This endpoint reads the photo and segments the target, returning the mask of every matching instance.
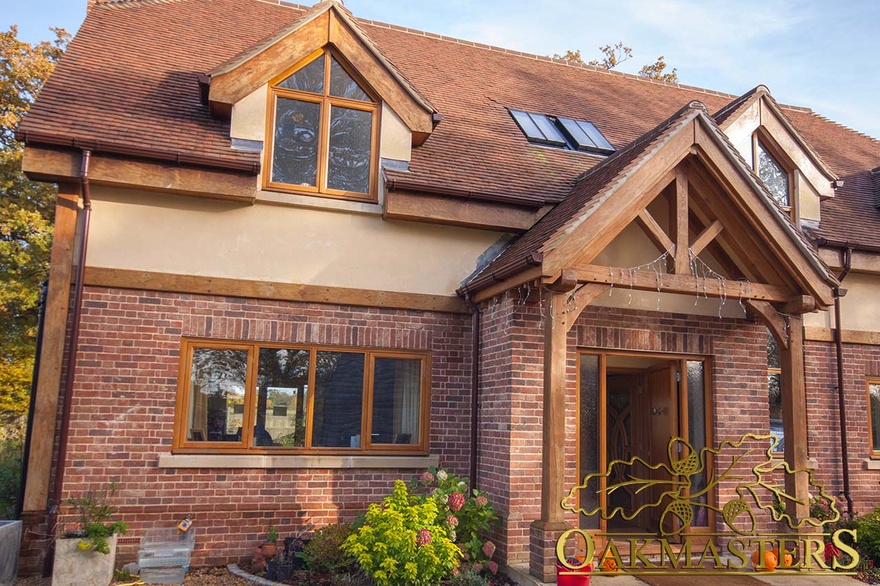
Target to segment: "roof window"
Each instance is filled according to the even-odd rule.
[[[593,123],[586,121],[509,109],[511,115],[527,138],[529,142],[569,150],[574,150],[604,155],[610,155],[616,150]]]

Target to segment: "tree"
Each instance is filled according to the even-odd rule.
[[[16,25],[7,31],[0,33],[0,424],[7,423],[27,411],[34,358],[40,285],[47,277],[48,271],[56,190],[53,185],[31,182],[21,172],[23,146],[14,137],[15,130],[61,56],[71,36],[62,29],[51,29],[57,38],[34,45],[18,40]]]
[[[554,54],[553,58],[558,59],[570,64],[588,65],[602,69],[611,70],[633,57],[633,49],[620,42],[598,48],[604,56],[601,60],[595,59],[585,63],[580,50],[568,50],[563,54]],[[661,55],[654,63],[642,67],[638,75],[644,78],[673,83],[678,83],[677,69],[673,68],[670,73],[664,73],[666,66],[665,57]]]

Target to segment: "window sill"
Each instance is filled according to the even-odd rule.
[[[319,193],[301,194],[263,189],[256,193],[256,202],[288,206],[302,207],[336,211],[342,211],[376,215],[380,215],[384,212],[381,202],[374,202],[351,200],[341,198],[327,197]]]
[[[865,469],[870,470],[880,470],[880,459],[865,459]]]
[[[439,465],[439,455],[419,456],[361,456],[307,455],[309,456],[288,455],[184,454],[173,454],[165,453],[159,455],[158,468],[253,468],[257,469],[274,468],[329,469],[417,468],[422,469]]]

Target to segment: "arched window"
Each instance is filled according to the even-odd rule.
[[[269,139],[271,158],[267,163],[265,187],[287,191],[311,193],[349,199],[376,201],[376,181],[378,129],[378,101],[336,53],[330,49],[321,49],[271,85],[270,94]]]

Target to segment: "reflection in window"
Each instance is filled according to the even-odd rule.
[[[215,453],[219,451],[271,453],[329,451],[381,451],[385,453],[412,453],[426,449],[428,422],[429,385],[426,353],[400,350],[344,349],[249,342],[195,341],[184,340],[181,357],[187,370],[178,400],[184,410],[178,415],[174,449],[189,450],[204,447]]]
[[[880,453],[880,380],[873,380],[868,383],[869,399],[869,405],[871,432],[871,448],[873,452]]]
[[[189,409],[187,423],[187,438],[192,441],[200,442],[207,441],[218,442],[239,441],[236,435],[242,424],[242,412],[235,408],[243,404],[245,395],[248,352],[244,350],[198,348],[193,351],[191,371],[189,382]]]
[[[580,354],[579,359],[580,401],[580,451],[579,474],[581,478],[590,473],[595,473],[599,471],[599,453],[598,449],[600,432],[599,422],[600,416],[600,382],[599,355]],[[580,494],[579,506],[583,509],[588,511],[596,509],[599,504],[598,493],[588,490],[582,490]],[[579,527],[583,529],[599,529],[599,515],[590,516],[580,515]]]
[[[689,443],[698,455],[703,456],[702,450],[707,447],[706,432],[706,414],[704,361],[687,361],[687,390]],[[699,474],[692,477],[692,492],[702,491],[708,485],[709,465],[704,462],[703,468]],[[707,507],[693,505],[693,526],[702,527],[708,526]],[[699,502],[706,503],[708,494],[704,494],[694,498]]]
[[[374,365],[374,373],[371,442],[375,444],[414,444],[418,442],[419,429],[421,371],[421,360],[390,358],[376,358]]]
[[[280,187],[290,186],[305,190],[369,200],[376,158],[374,146],[377,105],[364,89],[335,55],[326,51],[272,87],[275,102],[270,184]]]
[[[774,337],[768,331],[767,344],[768,388],[768,397],[770,420],[770,434],[779,440],[773,451],[780,453],[784,452],[784,438],[782,404],[781,365],[781,358],[778,345]]]
[[[789,175],[778,162],[765,148],[760,141],[757,141],[757,148],[758,174],[773,198],[781,207],[790,207],[789,184]]]

